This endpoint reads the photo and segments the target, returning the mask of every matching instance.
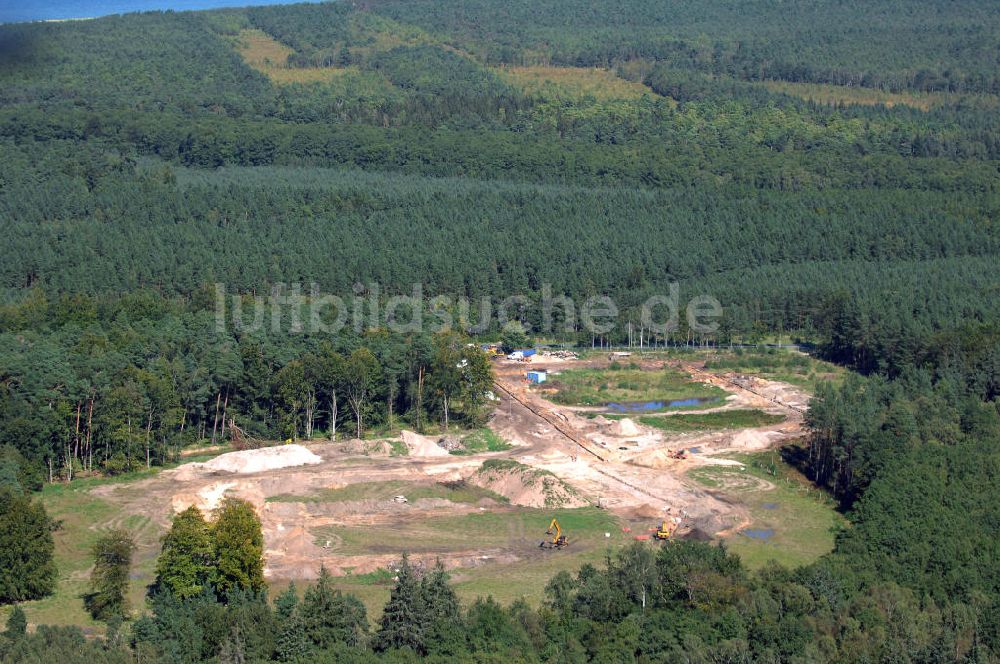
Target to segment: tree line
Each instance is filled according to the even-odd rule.
[[[300,591],[294,583],[270,603],[264,593],[242,588],[221,596],[209,590],[186,597],[156,589],[150,599],[151,612],[124,629],[115,620],[106,638],[85,641],[78,629],[42,627],[27,635],[22,612],[14,611],[0,640],[0,661],[34,662],[58,654],[67,661],[196,663],[201,662],[273,662],[482,661],[565,662],[642,661],[687,662],[773,661],[854,662],[897,660],[912,662],[991,661],[997,645],[995,622],[975,616],[976,605],[958,602],[939,606],[922,600],[910,589],[890,581],[872,582],[846,574],[830,560],[792,571],[773,564],[753,573],[721,545],[680,541],[657,547],[637,542],[607,555],[603,564],[558,573],[546,584],[543,602],[536,608],[521,600],[504,607],[488,596],[462,606],[440,563],[430,571],[413,567],[405,554],[393,570],[392,588],[379,620],[372,626],[363,602],[334,588],[328,572],[321,568],[318,579]],[[178,534],[177,521],[166,539]]]
[[[233,325],[218,331],[213,310],[193,308],[184,300],[164,301],[151,294],[126,297],[113,305],[108,319],[77,299],[66,312],[71,315],[49,333],[6,334],[2,363],[3,391],[0,395],[0,430],[4,442],[0,482],[22,489],[36,489],[39,479],[67,479],[84,472],[123,473],[177,460],[181,448],[198,440],[213,443],[226,440],[361,437],[374,428],[391,431],[403,426],[419,429],[482,425],[493,371],[484,353],[460,333],[398,335],[381,328],[357,334],[349,328],[340,335],[298,334],[288,324],[278,332],[240,333]]]

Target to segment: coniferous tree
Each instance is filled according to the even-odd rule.
[[[307,588],[302,601],[297,610],[307,635],[311,642],[321,649],[327,648],[338,642],[354,646],[365,643],[367,635],[367,617],[365,607],[353,596],[346,596],[332,587],[332,578],[325,567],[321,567],[319,578],[315,584]]]
[[[54,525],[40,502],[32,501],[30,497],[7,487],[0,487],[0,603],[16,602],[43,597],[55,589],[56,571],[53,559],[54,547],[52,532]]]
[[[379,629],[374,638],[373,647],[378,651],[408,648],[420,654],[424,648],[424,631],[425,619],[424,608],[420,590],[420,585],[408,560],[408,555],[404,553],[397,574],[396,583],[390,594],[390,598],[384,609]]]
[[[314,647],[302,618],[297,610],[282,622],[276,645],[276,653],[278,661],[287,662],[294,662],[307,656]]]
[[[15,640],[24,636],[27,630],[27,619],[23,610],[19,605],[16,605],[12,611],[6,622],[4,636],[11,640]]]
[[[452,621],[458,619],[460,612],[459,602],[454,590],[448,582],[449,578],[441,561],[438,560],[430,574],[425,575],[420,581],[420,593],[424,614],[429,623],[439,620]]]
[[[280,620],[285,620],[291,617],[296,611],[300,603],[297,588],[293,580],[286,589],[276,598],[274,603],[276,616]]]
[[[439,559],[433,570],[420,580],[420,593],[424,623],[423,628],[425,647],[428,652],[444,656],[456,656],[465,646],[465,636],[462,628],[460,604],[454,590],[449,583],[449,577]]]
[[[275,649],[278,660],[288,662],[295,661],[307,655],[313,649],[313,644],[306,632],[306,627],[302,617],[300,609],[301,605],[295,583],[291,582],[289,586],[275,601],[275,613],[279,626]]]

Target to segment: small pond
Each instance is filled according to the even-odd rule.
[[[718,400],[715,398],[691,398],[671,401],[648,401],[638,402],[610,403],[606,404],[608,409],[615,412],[626,413],[637,413],[657,411],[669,408],[683,408],[703,405]]]
[[[767,528],[762,528],[758,529],[747,529],[740,531],[740,534],[744,535],[752,539],[763,541],[768,541],[774,536],[775,532],[773,529]]]

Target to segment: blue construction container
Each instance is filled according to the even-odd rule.
[[[529,382],[536,384],[544,383],[547,379],[547,375],[545,371],[530,371],[526,374]]]
[[[523,358],[524,357],[528,357],[533,355],[537,353],[537,349],[524,349],[514,351],[521,354]]]

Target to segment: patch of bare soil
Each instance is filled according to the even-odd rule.
[[[392,445],[388,440],[372,441],[367,441],[355,438],[344,442],[340,446],[341,452],[346,455],[381,456],[390,456],[393,451]]]
[[[558,406],[523,381],[524,365],[500,361],[497,366],[498,382],[512,398],[503,393],[493,426],[503,436],[524,445],[515,458],[549,470],[592,500],[628,518],[631,512],[644,504],[663,511],[684,512],[687,522],[701,532],[724,536],[749,517],[746,508],[709,493],[683,476],[692,466],[729,463],[715,455],[726,452],[765,449],[802,436],[803,410],[809,396],[797,387],[774,381],[757,381],[743,386],[733,376],[705,371],[703,364],[653,359],[640,362],[644,370],[657,370],[669,365],[687,371],[693,380],[716,385],[730,394],[716,407],[684,412],[709,412],[740,408],[755,408],[784,416],[784,422],[752,429],[673,433],[629,420],[612,420],[600,415],[590,418],[584,416],[595,409]],[[573,365],[599,368],[609,364],[605,359],[591,358]],[[546,369],[545,360],[533,362],[531,368]],[[670,418],[671,412],[657,415]]]

